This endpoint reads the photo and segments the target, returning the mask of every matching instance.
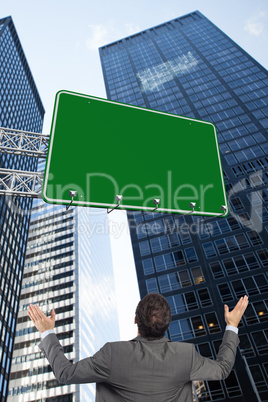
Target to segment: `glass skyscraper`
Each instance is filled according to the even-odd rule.
[[[50,316],[51,308],[55,308],[56,316],[56,333],[63,347],[67,357],[74,362],[92,355],[108,341],[119,340],[118,321],[110,242],[109,235],[105,229],[108,217],[106,211],[87,208],[71,208],[67,210],[65,206],[48,205],[41,200],[36,200],[32,210],[21,295],[9,386],[9,394],[8,401],[13,402],[26,401],[45,402],[93,402],[95,398],[95,384],[73,385],[60,385],[56,379],[44,355],[39,349],[40,335],[28,317],[27,310],[30,303],[38,304],[46,314]]]
[[[231,309],[243,294],[249,294],[250,304],[240,326],[240,344],[235,366],[230,375],[225,381],[199,383],[198,394],[201,401],[221,400],[252,401],[258,400],[253,388],[255,383],[260,400],[268,400],[268,297],[267,271],[268,263],[268,212],[267,208],[268,196],[268,157],[267,129],[268,125],[268,75],[265,69],[203,15],[197,11],[99,48],[108,99],[212,122],[216,125],[230,210],[229,216],[225,218],[206,218],[171,214],[128,212],[128,216],[140,293],[142,297],[149,292],[159,292],[168,299],[172,310],[172,320],[168,334],[171,340],[193,342],[202,355],[215,358],[225,327],[222,304],[227,303]],[[126,143],[126,148],[135,148],[138,162],[140,158],[147,158],[142,146],[134,140]],[[161,146],[155,161],[161,164]],[[200,149],[205,159],[207,150]],[[178,147],[178,159],[183,151]]]
[[[0,321],[0,401],[6,400],[13,347],[23,271],[32,200],[26,197],[20,197],[0,196]],[[43,123],[44,109],[14,25],[11,17],[0,19],[0,126],[4,127],[41,133]],[[3,153],[0,157],[0,168],[28,171],[37,171],[37,159],[26,156]]]

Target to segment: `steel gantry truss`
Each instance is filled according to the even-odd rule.
[[[16,155],[22,155],[46,159],[49,140],[49,135],[47,135],[19,130],[0,127],[0,152]],[[43,178],[43,173],[39,172],[19,171],[20,170],[5,169],[0,167],[0,195],[7,195],[37,198],[41,197],[41,193]]]

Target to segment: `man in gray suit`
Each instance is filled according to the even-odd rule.
[[[35,326],[41,333],[42,341],[39,346],[44,352],[58,381],[64,384],[96,383],[96,402],[103,402],[188,402],[192,401],[192,380],[218,380],[225,379],[229,374],[235,362],[236,350],[239,343],[237,327],[248,304],[247,295],[240,299],[234,309],[230,312],[228,306],[224,305],[225,319],[227,325],[219,352],[215,361],[204,357],[197,353],[193,344],[180,342],[170,342],[164,335],[169,326],[171,319],[170,306],[164,297],[155,293],[150,293],[143,298],[137,306],[135,320],[138,327],[138,336],[130,341],[106,343],[95,355],[73,364],[64,356],[63,350],[53,330],[55,323],[55,313],[53,309],[50,317],[46,317],[37,305],[30,305],[28,313]]]

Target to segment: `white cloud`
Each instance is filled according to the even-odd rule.
[[[133,23],[125,23],[126,33],[125,37],[126,36],[129,36],[133,34],[135,34],[141,31],[141,30],[140,26],[136,25]]]
[[[89,50],[95,50],[106,43],[108,35],[108,32],[104,25],[99,24],[97,25],[90,25],[89,27],[91,30],[91,35],[86,40],[86,45]]]
[[[248,21],[245,27],[244,26],[244,30],[248,31],[251,35],[258,36],[263,32],[264,26],[262,23],[253,23],[249,21]]]
[[[115,27],[115,22],[111,21],[107,24],[105,26],[101,24],[89,25],[90,33],[85,42],[88,49],[91,50],[95,50],[102,46],[115,41],[124,37],[129,36],[138,32],[142,29],[136,24],[130,22],[123,25],[119,27]]]
[[[153,67],[138,73],[137,76],[140,80],[142,85],[142,89],[144,92],[149,91],[159,90],[160,86],[165,83],[172,80],[175,77],[186,73],[190,71],[194,70],[198,63],[198,61],[190,51],[183,55],[178,57],[174,60],[165,62]]]
[[[251,35],[257,36],[261,35],[264,31],[264,25],[263,20],[266,19],[266,15],[265,11],[258,11],[256,14],[246,21],[246,26],[245,24],[244,30],[248,32]]]

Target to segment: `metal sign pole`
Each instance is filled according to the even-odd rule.
[[[257,399],[258,402],[261,402],[261,398],[260,397],[255,383],[253,378],[245,356],[243,354],[243,350],[241,350],[241,356],[244,361],[246,370],[250,381],[253,389],[256,395]]]

